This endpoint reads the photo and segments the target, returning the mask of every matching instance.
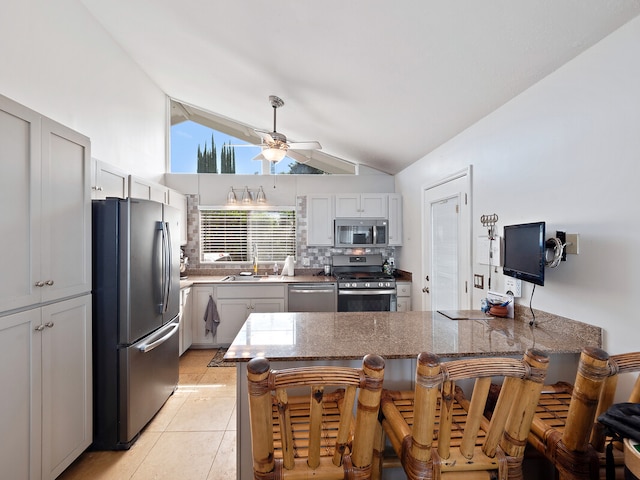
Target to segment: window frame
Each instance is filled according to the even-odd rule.
[[[296,208],[292,206],[237,206],[216,206],[200,205],[198,209],[199,235],[199,262],[204,265],[215,265],[236,266],[253,262],[251,245],[258,244],[258,264],[263,265],[278,262],[282,263],[288,255],[295,257],[297,249],[297,235],[298,229]],[[215,235],[216,232],[206,232],[216,227],[205,227],[205,221],[202,216],[212,212],[221,218],[225,216],[225,212],[248,212],[247,216],[255,216],[254,232],[248,234],[241,240],[242,244],[239,250],[241,254],[241,259],[224,259],[227,257],[212,258],[226,251],[222,250],[211,252],[204,251],[212,244],[212,240],[204,237],[208,235]],[[260,225],[264,213],[273,213],[286,212],[290,218],[288,225],[286,218],[284,225],[275,227],[281,230],[274,233],[269,225]],[[277,238],[282,235],[286,234],[286,230],[291,230],[284,239],[285,245],[275,247],[273,242],[267,245],[267,238]],[[233,230],[243,227],[233,226],[226,232],[217,234],[226,236],[228,242],[239,242],[231,237],[239,233]],[[251,228],[249,217],[246,226],[247,230]],[[223,240],[215,240],[213,243],[223,244]],[[211,258],[205,259],[205,254],[212,254]],[[240,214],[236,220],[240,220],[242,216]],[[250,235],[254,235],[253,240]]]

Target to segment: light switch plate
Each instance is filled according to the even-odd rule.
[[[568,254],[579,254],[579,234],[566,234],[566,243],[565,252]]]
[[[476,240],[476,262],[479,264],[497,266],[502,266],[501,259],[501,237],[495,235],[493,240],[491,240],[486,236],[479,236]]]

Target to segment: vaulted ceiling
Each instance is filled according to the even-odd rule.
[[[277,95],[286,102],[278,112],[278,130],[294,141],[318,140],[325,153],[393,174],[419,159],[492,112],[639,14],[640,0],[321,0],[81,0],[91,13],[160,88],[176,100],[252,128],[272,130],[273,117],[268,95]]]

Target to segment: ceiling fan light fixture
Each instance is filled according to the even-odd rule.
[[[278,148],[266,148],[262,150],[262,154],[265,158],[271,162],[277,163],[283,159],[286,155],[286,150]]]

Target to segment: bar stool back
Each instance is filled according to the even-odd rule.
[[[441,362],[437,356],[425,352],[418,356],[415,388],[413,392],[383,391],[381,402],[382,427],[400,460],[408,479],[473,478],[487,478],[514,479],[522,478],[522,462],[527,436],[548,366],[548,357],[544,352],[529,349],[521,360],[509,358],[485,358],[457,360]],[[490,422],[483,415],[493,377],[501,377],[504,381]],[[470,401],[456,387],[455,383],[467,379],[476,379]],[[377,448],[381,450],[382,444],[379,440]],[[380,478],[378,469],[375,478]]]
[[[374,433],[376,428],[385,364],[384,359],[377,355],[366,355],[361,368],[322,366],[271,370],[269,361],[264,358],[254,358],[248,364],[248,383],[254,478],[259,480],[297,478],[338,479],[371,479]],[[325,392],[327,387],[339,387],[337,391]],[[354,405],[357,405],[355,420],[353,415]]]

